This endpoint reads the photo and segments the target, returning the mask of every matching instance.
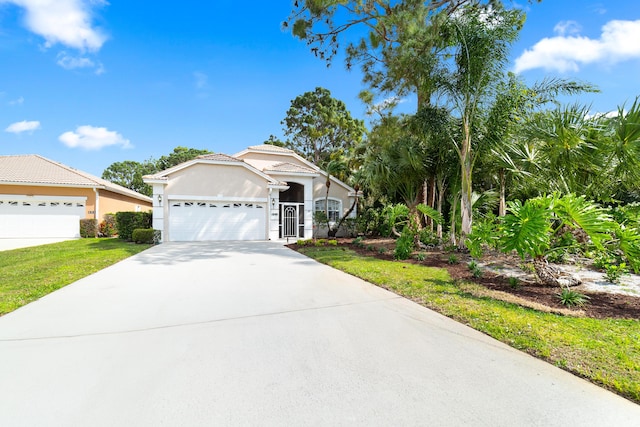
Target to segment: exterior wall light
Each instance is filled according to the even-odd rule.
[[[162,204],[162,195],[160,194],[158,194],[157,198],[159,206],[160,205]]]

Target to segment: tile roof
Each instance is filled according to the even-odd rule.
[[[294,153],[294,151],[286,148],[268,144],[263,144],[261,145],[257,145],[248,147],[248,149],[258,151],[272,152],[289,153]]]
[[[214,153],[216,154],[209,154],[201,155],[196,158],[200,159],[218,161],[238,162],[242,162],[242,160],[236,158],[228,155],[219,153]]]
[[[150,198],[134,191],[103,179],[43,157],[38,155],[11,155],[9,156],[0,156],[0,184],[22,184],[68,186],[77,187],[102,188],[150,202]]]
[[[283,162],[265,167],[263,171],[266,173],[273,172],[281,172],[304,173],[308,173],[317,174],[317,171],[307,167],[286,162]]]

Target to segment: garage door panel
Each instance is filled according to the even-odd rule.
[[[17,196],[4,196],[0,200],[0,238],[75,238],[80,237],[79,230],[79,222],[85,213],[85,203],[84,198],[58,197],[45,196],[41,199],[29,197],[28,199]]]
[[[226,203],[181,201],[183,202],[173,202],[170,206],[169,235],[171,241],[200,241],[223,240],[264,240],[266,235],[266,210],[264,205],[246,202],[240,203]]]

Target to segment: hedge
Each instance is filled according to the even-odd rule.
[[[136,243],[140,243],[153,244],[154,242],[154,230],[150,228],[145,229],[137,229],[133,230],[132,236],[132,240]]]
[[[116,226],[118,233],[120,239],[131,241],[133,236],[133,231],[136,229],[151,229],[152,221],[152,216],[151,212],[118,212],[116,215]]]
[[[96,219],[80,219],[80,235],[82,238],[95,237],[97,236],[98,228],[98,224]]]

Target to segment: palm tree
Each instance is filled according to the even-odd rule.
[[[474,162],[474,134],[478,128],[482,105],[493,96],[495,85],[502,79],[504,68],[508,62],[508,53],[510,45],[516,38],[524,20],[524,14],[518,10],[506,10],[496,5],[492,7],[483,7],[479,5],[474,5],[465,8],[449,19],[449,30],[456,41],[456,45],[451,66],[444,74],[439,87],[447,96],[453,110],[458,114],[461,121],[461,138],[453,141],[459,157],[461,185],[460,200],[462,223],[460,245],[464,245],[465,236],[471,232],[472,222],[472,203],[471,198],[473,189],[472,178]]]
[[[566,286],[580,283],[575,277],[564,275],[558,270],[549,265],[546,258],[551,245],[551,238],[560,231],[567,228],[574,231],[581,231],[587,235],[591,244],[599,249],[603,249],[606,243],[612,241],[612,233],[619,228],[605,209],[581,196],[568,194],[561,197],[557,195],[542,197],[527,200],[524,204],[517,200],[509,203],[509,212],[504,218],[504,233],[501,240],[503,251],[515,250],[521,257],[532,256],[536,274],[543,284]],[[639,247],[630,235],[622,238],[629,247],[625,247],[618,242],[618,247],[632,257]]]

